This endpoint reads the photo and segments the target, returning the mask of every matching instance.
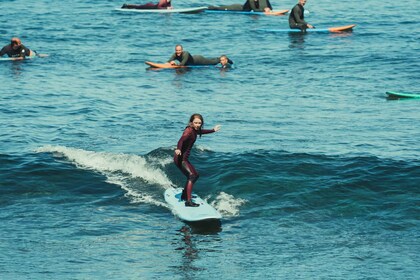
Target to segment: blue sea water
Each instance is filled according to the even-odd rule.
[[[420,65],[419,52],[420,27],[416,1],[307,1],[307,21],[320,28],[357,23],[352,34],[274,34],[260,31],[265,28],[287,28],[287,17],[210,14],[125,14],[114,11],[124,3],[116,1],[0,1],[0,45],[6,45],[12,36],[19,36],[25,45],[49,57],[18,62],[0,61],[0,279],[278,279],[418,279],[419,254],[420,154],[420,102],[416,100],[386,100],[385,91],[419,92]],[[183,223],[173,215],[163,199],[164,189],[174,185],[183,186],[185,179],[172,163],[173,150],[191,113],[203,113],[207,129],[221,123],[221,131],[198,139],[190,159],[201,174],[194,190],[223,214],[221,228],[197,227]],[[226,54],[234,61],[235,69],[225,72],[213,67],[179,71],[147,69],[144,61],[165,62],[173,52],[176,43],[192,53],[212,57]],[[178,7],[231,4],[235,1],[207,3],[193,1],[172,3]],[[296,1],[271,2],[276,9],[289,9]]]

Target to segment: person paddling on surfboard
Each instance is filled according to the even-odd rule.
[[[36,55],[36,52],[33,51],[26,47],[22,44],[20,39],[16,37],[15,37],[11,39],[11,43],[10,44],[3,47],[0,51],[0,57],[1,57],[6,54],[10,57],[17,58],[23,58]]]
[[[157,4],[151,2],[144,4],[140,5],[134,4],[123,4],[122,9],[172,9],[171,2],[171,0],[159,0],[159,3]]]
[[[220,130],[220,125],[216,125],[213,129],[209,130],[203,129],[204,121],[202,115],[198,114],[193,114],[190,118],[189,122],[177,144],[174,156],[174,162],[175,164],[187,178],[187,181],[181,196],[181,200],[185,200],[185,206],[190,207],[197,207],[200,205],[193,202],[191,198],[193,186],[199,177],[198,173],[188,159],[192,148],[197,138],[197,135],[207,134],[216,132]]]
[[[308,23],[304,20],[304,5],[305,5],[307,1],[305,0],[299,0],[297,4],[295,5],[290,13],[289,18],[289,27],[292,29],[299,29],[303,32],[305,32],[307,28],[311,28],[309,29],[315,28],[314,26]]]
[[[205,58],[204,56],[200,55],[191,55],[188,51],[184,51],[182,45],[176,45],[175,48],[175,52],[168,61],[169,64],[174,65],[184,66],[193,65],[215,65],[219,64],[220,61],[220,57],[212,58]],[[228,58],[228,63],[233,65],[233,61]]]
[[[267,0],[246,0],[246,1],[243,5],[239,4],[235,4],[222,6],[209,6],[208,10],[219,10],[238,11],[243,11],[264,12],[271,12],[272,8],[271,3]]]

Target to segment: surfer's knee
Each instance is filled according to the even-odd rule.
[[[198,180],[199,176],[199,174],[197,173],[193,173],[189,175],[189,180],[190,180],[194,183]]]

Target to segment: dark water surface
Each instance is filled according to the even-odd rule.
[[[276,34],[259,31],[265,28],[287,28],[287,17],[279,17],[212,14],[123,14],[113,10],[124,3],[116,1],[37,1],[33,3],[18,0],[1,2],[0,42],[5,46],[13,36],[19,36],[25,45],[50,57],[20,62],[0,61],[0,208],[0,279],[11,279],[261,279],[416,279],[419,253],[420,149],[420,102],[416,100],[386,100],[385,91],[418,92],[420,26],[418,17],[408,18],[399,13],[410,7],[414,10],[418,3],[412,0],[399,4],[392,1],[361,1],[357,2],[307,1],[307,20],[319,28],[357,23],[354,32],[342,34]],[[190,115],[196,112],[204,114],[207,129],[221,123],[222,131],[198,139],[190,159],[202,175],[194,189],[224,215],[221,228],[190,226],[174,217],[164,202],[163,191],[170,185],[184,185],[184,179],[172,163],[173,150]],[[212,57],[226,54],[234,61],[235,69],[225,72],[212,67],[179,71],[169,70],[149,71],[143,61],[165,62],[179,42],[191,53]],[[296,1],[273,3],[276,9],[290,9]],[[178,7],[202,6],[204,2],[173,2]]]

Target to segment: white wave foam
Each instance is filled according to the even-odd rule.
[[[73,163],[79,168],[92,170],[100,173],[106,176],[107,182],[121,186],[126,192],[126,196],[131,197],[133,203],[141,202],[154,204],[160,206],[167,206],[151,195],[142,192],[131,186],[126,181],[133,178],[140,178],[150,184],[156,184],[165,188],[172,186],[172,183],[161,169],[153,167],[141,156],[129,154],[116,154],[104,152],[97,152],[61,146],[53,146],[49,145],[37,149],[36,152],[46,152],[55,153],[66,158]]]
[[[214,207],[223,215],[226,216],[238,216],[239,214],[239,210],[240,206],[241,206],[247,202],[246,200],[238,198],[236,198],[232,195],[228,194],[224,192],[221,192],[211,204]]]

